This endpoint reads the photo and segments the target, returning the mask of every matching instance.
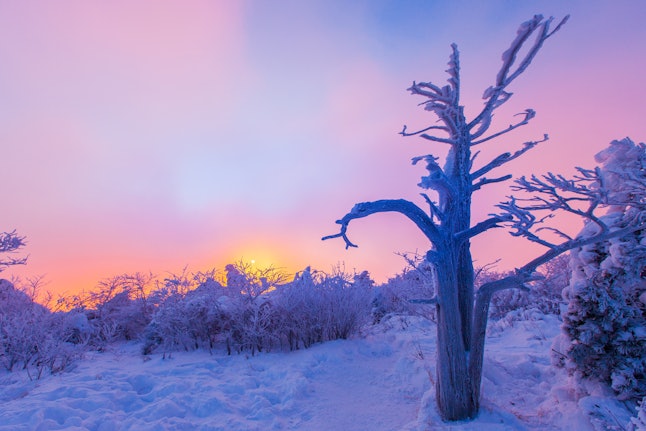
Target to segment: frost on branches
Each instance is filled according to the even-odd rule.
[[[25,245],[25,238],[17,234],[15,230],[10,232],[0,232],[0,273],[9,266],[18,265],[22,265],[26,263],[27,259],[26,257],[15,257],[14,254]]]
[[[646,231],[642,229],[626,235],[571,250],[572,277],[570,284],[564,291],[564,295],[569,304],[564,317],[564,328],[566,341],[563,354],[567,355],[567,365],[572,372],[582,377],[598,379],[611,385],[621,399],[638,399],[646,395]],[[621,228],[634,219],[646,217],[646,153],[644,144],[637,145],[627,139],[611,142],[610,147],[597,155],[596,160],[604,165],[600,168],[601,182],[599,186],[610,201],[614,203],[601,219],[610,229]],[[580,233],[580,238],[594,235],[600,227],[593,223],[588,223]]]

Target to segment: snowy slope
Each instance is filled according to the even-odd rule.
[[[0,430],[258,430],[332,430],[336,431],[383,430],[584,430],[624,429],[631,416],[625,407],[600,393],[582,398],[564,372],[549,365],[551,342],[560,329],[555,317],[539,316],[537,320],[508,323],[504,321],[493,324],[488,341],[481,415],[473,422],[446,424],[440,420],[434,408],[434,325],[422,319],[395,317],[370,330],[365,338],[330,342],[292,353],[265,353],[253,357],[204,352],[174,353],[169,360],[158,353],[147,357],[140,356],[141,346],[135,343],[115,345],[107,353],[91,353],[70,372],[30,382],[26,374],[16,373],[0,375]]]

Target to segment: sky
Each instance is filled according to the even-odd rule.
[[[443,1],[384,0],[358,1],[79,1],[42,2],[0,0],[0,157],[3,180],[0,231],[16,230],[27,238],[28,265],[7,270],[1,276],[43,277],[47,289],[60,294],[92,289],[100,280],[123,273],[150,272],[158,274],[217,268],[242,259],[295,272],[309,265],[326,273],[340,267],[350,272],[368,270],[379,283],[401,271],[407,264],[398,253],[424,252],[430,245],[403,216],[382,214],[353,222],[350,235],[359,248],[346,250],[342,240],[321,241],[321,237],[338,232],[336,222],[357,202],[403,197],[424,206],[417,184],[425,169],[410,164],[412,156],[441,153],[444,149],[420,138],[398,136],[403,125],[422,129],[436,120],[416,105],[422,101],[405,91],[413,80],[443,84],[451,42],[456,42],[461,53],[463,100],[468,117],[480,110],[483,90],[492,84],[501,62],[501,54],[510,44],[520,23],[539,13],[559,19],[571,13],[569,23],[545,45],[530,68],[512,85],[513,97],[495,116],[504,128],[516,113],[532,107],[538,114],[531,124],[482,148],[482,161],[549,133],[551,139],[499,171],[517,176],[549,171],[571,173],[574,166],[594,166],[593,156],[612,140],[628,136],[638,143],[645,140],[644,116],[646,52],[640,48],[646,40],[646,4],[642,1]],[[476,266],[501,259],[500,269],[515,267],[542,251],[503,232],[493,232],[472,241]],[[509,192],[506,185],[494,185],[475,195],[474,222],[485,218]]]

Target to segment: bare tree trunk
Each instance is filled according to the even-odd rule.
[[[450,421],[474,418],[478,411],[478,399],[474,398],[473,387],[469,378],[467,365],[468,355],[463,343],[463,333],[470,330],[462,326],[462,320],[459,313],[460,307],[457,288],[458,280],[456,267],[459,260],[453,256],[442,260],[443,266],[438,269],[437,340],[436,396],[439,410],[443,419]]]

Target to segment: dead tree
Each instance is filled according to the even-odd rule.
[[[488,176],[493,170],[519,157],[549,137],[527,143],[514,152],[506,152],[475,168],[476,152],[472,154],[472,148],[491,141],[527,124],[536,115],[532,108],[518,114],[518,120],[502,130],[491,131],[493,112],[510,99],[509,85],[526,70],[547,39],[562,27],[569,17],[564,18],[552,29],[553,18],[546,19],[538,15],[521,25],[509,49],[503,53],[501,67],[492,86],[483,92],[484,108],[471,120],[467,120],[460,102],[460,65],[458,47],[453,43],[447,71],[449,75],[448,85],[441,87],[429,82],[414,82],[409,91],[426,99],[420,104],[439,119],[434,125],[410,133],[404,125],[401,136],[418,136],[433,143],[449,146],[443,167],[438,162],[439,158],[431,154],[414,158],[412,163],[424,162],[428,173],[418,185],[435,193],[435,200],[422,192],[428,211],[407,200],[382,200],[357,204],[336,223],[340,225],[340,232],[322,239],[343,238],[347,247],[357,247],[348,239],[347,231],[350,221],[378,213],[393,212],[402,214],[415,224],[431,244],[425,259],[435,267],[437,278],[435,303],[437,311],[437,366],[436,387],[438,408],[444,420],[460,420],[472,418],[478,413],[488,307],[493,293],[508,288],[523,288],[531,281],[538,266],[570,249],[625,233],[644,221],[635,220],[620,231],[608,231],[594,212],[607,203],[599,187],[594,192],[589,188],[600,182],[599,171],[579,170],[580,176],[571,181],[556,175],[517,180],[516,189],[530,192],[533,196],[528,202],[514,199],[499,205],[500,212],[473,225],[471,221],[472,194],[488,185],[508,180],[512,175]],[[486,284],[474,293],[474,272],[470,246],[471,239],[491,229],[506,226],[512,228],[512,233],[547,247],[548,251],[515,271],[511,276]],[[559,210],[573,213],[600,225],[598,234],[591,238],[571,238],[554,228],[550,230],[565,241],[557,244],[548,242],[539,235],[550,231],[541,225],[546,219],[536,217],[537,212]],[[580,209],[581,204],[587,204],[588,208]]]

